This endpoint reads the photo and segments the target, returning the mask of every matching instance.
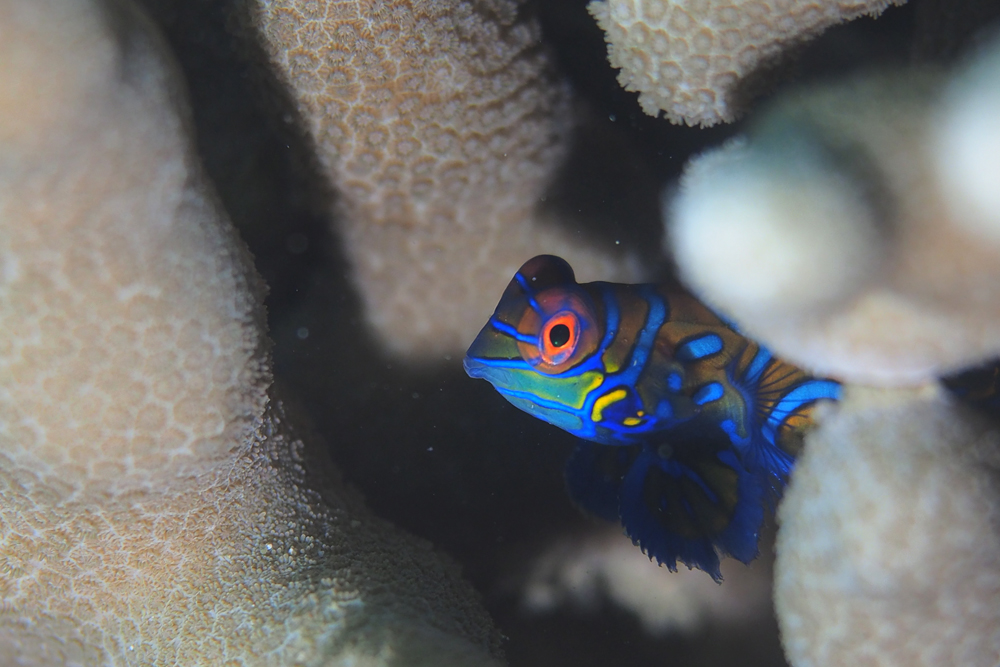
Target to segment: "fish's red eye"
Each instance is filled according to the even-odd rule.
[[[549,332],[549,341],[554,347],[558,348],[567,344],[570,338],[571,333],[567,325],[560,323],[551,328]]]
[[[559,365],[571,357],[576,349],[580,336],[580,321],[576,314],[570,311],[562,311],[551,317],[545,324],[540,333],[538,346],[542,359],[550,365]]]
[[[589,358],[600,346],[603,332],[595,315],[595,307],[588,293],[575,286],[553,287],[537,292],[533,301],[521,302],[522,311],[516,325],[518,350],[523,360],[539,373],[550,375],[562,374]]]

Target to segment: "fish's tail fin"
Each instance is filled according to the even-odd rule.
[[[717,582],[721,582],[720,555],[728,555],[748,564],[758,553],[758,536],[764,513],[764,489],[759,477],[748,473],[731,448],[705,448],[696,455],[679,457],[663,447],[644,446],[623,479],[620,502],[621,520],[629,537],[651,558],[676,572],[678,562],[704,570]]]
[[[717,438],[675,451],[669,444],[620,446],[609,446],[586,442],[579,443],[566,466],[567,485],[573,502],[584,511],[609,520],[620,520],[627,535],[650,557],[675,572],[679,562],[704,571],[721,583],[720,556],[732,556],[747,564],[757,556],[759,531],[763,520],[766,489],[759,476],[748,473],[726,440]]]

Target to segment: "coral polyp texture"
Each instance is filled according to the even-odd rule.
[[[731,121],[741,114],[761,83],[750,78],[775,65],[790,48],[814,37],[830,26],[865,15],[877,16],[889,5],[903,4],[905,0],[605,0],[590,2],[589,9],[606,35],[610,63],[620,70],[619,81],[627,90],[639,92],[640,107],[654,117],[662,111],[670,122],[708,126]]]
[[[960,406],[933,386],[922,389],[849,389],[843,407],[810,436],[779,514],[775,593],[776,608],[789,661],[797,667],[869,664],[900,666],[964,665],[987,667],[1000,663],[1000,492],[1000,434],[995,423]]]
[[[747,137],[701,155],[688,166],[677,198],[670,202],[668,233],[684,278],[700,295],[788,359],[820,373],[855,382],[883,384],[917,384],[1000,355],[1000,201],[1000,175],[989,147],[997,144],[1000,126],[994,107],[1000,83],[1000,49],[996,46],[950,73],[928,67],[869,73],[854,79],[788,94],[750,126]]]
[[[253,0],[250,11],[279,74],[293,93],[336,192],[338,224],[370,324],[390,351],[413,358],[463,352],[510,276],[525,259],[544,251],[562,254],[589,277],[636,278],[632,264],[587,245],[573,233],[540,220],[534,209],[562,158],[571,121],[567,87],[552,75],[536,21],[518,16],[525,9],[511,0],[461,2],[454,0],[383,2],[315,0]]]
[[[0,663],[22,665],[367,664],[462,665],[497,664],[497,636],[473,592],[451,564],[425,545],[370,515],[338,478],[318,444],[297,435],[273,394],[258,277],[202,174],[189,138],[186,102],[160,43],[142,17],[126,3],[91,0],[1,0],[0,10],[0,331]]]

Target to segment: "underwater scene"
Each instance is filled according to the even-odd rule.
[[[15,665],[315,665],[409,667],[680,667],[1000,664],[1000,150],[1000,4],[991,0],[699,0],[0,0],[0,581],[0,663]]]

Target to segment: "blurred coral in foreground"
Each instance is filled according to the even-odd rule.
[[[777,353],[811,370],[850,381],[881,384],[914,384],[1000,356],[1000,158],[1000,115],[995,113],[1000,95],[1000,49],[995,48],[950,75],[932,66],[869,73],[835,84],[813,87],[784,96],[750,125],[746,138],[706,153],[690,162],[672,207],[670,239],[684,277],[705,300],[738,321],[748,334],[766,341]]]
[[[770,559],[763,557],[748,567],[729,558],[722,563],[724,585],[720,586],[701,571],[682,568],[677,573],[667,573],[640,550],[616,527],[605,528],[585,536],[560,539],[536,558],[524,584],[522,596],[524,607],[534,613],[552,612],[562,606],[592,611],[607,601],[636,615],[648,633],[658,635],[673,632],[698,632],[710,622],[719,625],[743,625],[771,612],[770,595]]]
[[[952,70],[927,66],[874,72],[784,95],[752,122],[746,135],[689,163],[677,198],[669,203],[668,234],[682,275],[699,295],[779,354],[807,368],[849,382],[842,405],[828,408],[817,431],[809,435],[779,513],[775,597],[784,646],[794,667],[854,665],[997,665],[1000,651],[1000,427],[942,390],[938,376],[1000,356],[1000,173],[996,156],[1000,141],[1000,43],[995,42]]]

